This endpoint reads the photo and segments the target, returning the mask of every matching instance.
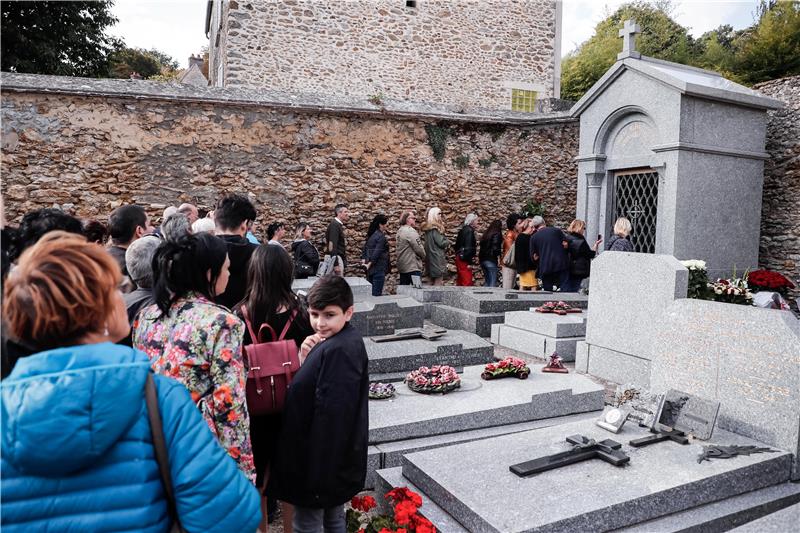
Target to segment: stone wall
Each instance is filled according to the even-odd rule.
[[[366,101],[328,110],[306,103],[266,103],[231,89],[174,87],[143,81],[78,79],[2,74],[2,187],[7,217],[13,223],[29,210],[57,205],[82,217],[105,219],[112,209],[124,203],[141,203],[157,220],[166,205],[188,200],[207,210],[225,192],[247,192],[255,201],[259,214],[256,231],[261,238],[268,223],[279,218],[293,225],[300,220],[311,221],[316,237],[322,237],[336,202],[348,202],[354,214],[347,228],[348,257],[359,258],[369,220],[380,210],[390,215],[389,233],[394,236],[402,209],[415,208],[422,218],[427,207],[438,205],[446,213],[449,237],[454,240],[458,225],[469,211],[479,214],[481,232],[493,218],[503,218],[533,196],[546,205],[549,221],[564,226],[575,216],[577,122],[560,115],[521,119],[435,115],[412,111],[370,110]],[[434,158],[426,126],[437,128],[431,132],[446,135],[442,161]]]
[[[765,176],[762,209],[760,254],[759,261],[762,268],[779,271],[791,279],[796,286],[800,286],[800,76],[793,76],[760,84],[753,88],[764,94],[783,101],[785,105],[784,109],[769,112],[766,149],[771,157],[765,164]],[[800,290],[794,290],[794,297],[800,297]]]
[[[511,84],[519,88],[537,90],[539,98],[558,97],[560,79],[560,6],[553,0],[419,0],[414,7],[406,7],[406,0],[352,0],[345,2],[324,2],[317,0],[252,1],[246,0],[215,0],[210,30],[211,82],[217,84],[217,65],[224,64],[224,87],[267,87],[272,89],[299,90],[328,95],[378,96],[452,105],[467,109],[482,108],[511,109]]]

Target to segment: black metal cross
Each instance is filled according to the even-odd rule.
[[[689,444],[689,440],[687,436],[684,432],[675,430],[661,430],[651,429],[651,435],[629,441],[629,445],[633,447],[640,447],[659,442],[669,440],[684,445]]]
[[[622,445],[615,441],[608,439],[599,442],[581,435],[573,435],[566,438],[566,441],[574,445],[571,450],[540,458],[510,466],[510,471],[519,476],[524,477],[586,460],[597,458],[616,466],[621,466],[630,461],[630,457],[620,450]]]

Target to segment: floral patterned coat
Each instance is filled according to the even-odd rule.
[[[219,443],[238,464],[240,469],[254,481],[255,470],[249,433],[249,417],[246,406],[246,373],[242,356],[243,322],[225,308],[216,304],[199,294],[191,294],[175,302],[167,315],[163,315],[155,304],[141,310],[133,325],[133,346],[147,354],[155,372],[180,381],[188,390]]]

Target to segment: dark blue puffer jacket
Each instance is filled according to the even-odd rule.
[[[150,369],[147,357],[141,351],[109,343],[55,349],[20,359],[2,385],[2,531],[133,531],[164,532],[170,529],[166,503],[153,448],[144,397],[144,382]],[[261,516],[257,491],[217,443],[182,383],[155,375],[155,379],[179,517],[186,531],[256,531]]]

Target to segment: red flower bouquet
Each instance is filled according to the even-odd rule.
[[[793,283],[783,275],[777,272],[768,270],[757,270],[749,273],[747,281],[749,286],[758,290],[779,292],[784,293],[788,290],[796,287]]]
[[[423,504],[422,499],[418,494],[405,487],[398,487],[387,492],[384,496],[393,510],[391,515],[374,515],[370,512],[376,507],[377,503],[371,496],[355,497],[351,500],[351,509],[347,510],[346,516],[347,528],[348,533],[435,533],[436,529],[430,521],[419,514],[418,510]]]
[[[427,394],[439,393],[444,394],[459,388],[461,384],[461,380],[453,367],[442,365],[435,365],[429,368],[425,366],[421,367],[417,370],[411,372],[405,377],[405,382],[412,391]]]
[[[580,309],[575,308],[563,301],[549,301],[536,308],[536,312],[545,313],[552,313],[560,315],[565,315],[568,313],[582,313]]]
[[[520,379],[526,379],[530,373],[530,369],[525,361],[521,359],[513,357],[508,357],[500,361],[492,363],[486,365],[484,371],[481,375],[482,379],[487,380],[514,376]]]

